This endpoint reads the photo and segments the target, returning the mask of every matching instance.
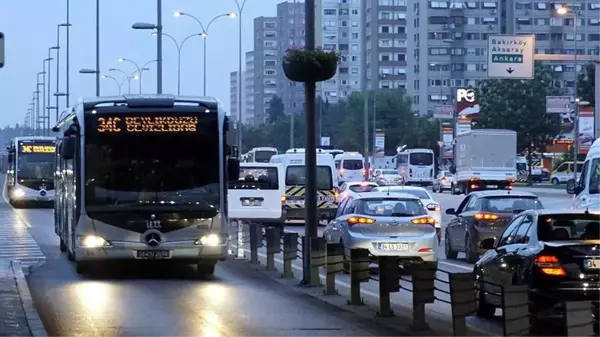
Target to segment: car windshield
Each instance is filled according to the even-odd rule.
[[[305,166],[288,166],[286,170],[286,186],[302,186],[306,184],[306,177]],[[317,166],[316,170],[317,176],[317,190],[333,190],[332,175],[332,171],[331,167],[327,166]]]
[[[556,214],[554,215],[548,215],[540,216],[538,220],[538,228],[537,233],[539,241],[559,241],[582,240],[600,240],[600,224],[598,215],[592,214]]]
[[[362,199],[357,203],[356,214],[371,216],[414,216],[427,215],[423,205],[419,199],[410,199],[389,197],[391,198]]]
[[[589,194],[599,194],[600,192],[600,158],[596,158],[591,161],[591,165],[589,185]]]
[[[398,172],[394,170],[384,170],[380,173],[383,175],[398,175]]]
[[[409,161],[410,165],[424,166],[428,166],[433,164],[433,154],[431,153],[412,153],[411,152]]]
[[[88,211],[110,211],[124,208],[119,206],[140,206],[155,207],[162,209],[184,205],[186,210],[214,211],[218,208],[220,195],[219,144],[218,124],[216,116],[206,115],[196,126],[196,132],[150,132],[109,134],[96,132],[91,124],[87,129],[86,135],[85,186],[85,202]]]
[[[359,193],[364,192],[370,192],[377,188],[377,185],[367,184],[362,184],[360,185],[353,185],[349,186],[349,188],[351,191]]]
[[[427,192],[423,190],[407,189],[400,187],[393,186],[389,187],[385,186],[387,187],[379,187],[375,190],[381,192],[400,193],[412,195],[420,199],[424,199],[428,200],[432,198],[431,197]]]
[[[50,142],[40,143],[32,143],[28,142],[19,144],[19,152],[17,162],[17,180],[50,180],[54,178],[55,166],[55,144]]]
[[[363,162],[362,160],[354,159],[345,159],[347,160],[343,160],[343,169],[350,170],[361,170],[363,167]]]
[[[254,161],[260,163],[269,163],[270,160],[272,156],[276,155],[277,153],[276,151],[272,151],[270,150],[266,151],[262,150],[264,151],[255,151],[254,157]]]
[[[536,197],[510,196],[497,196],[493,197],[483,197],[479,202],[481,203],[480,210],[488,212],[508,213],[512,213],[515,211],[522,211],[532,209],[540,209],[544,208],[540,200]]]
[[[239,180],[236,182],[229,182],[229,189],[248,189],[271,190],[275,190],[279,189],[277,168],[273,167],[251,167],[245,166],[240,168]]]

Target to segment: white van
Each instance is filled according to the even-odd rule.
[[[340,184],[346,182],[360,182],[365,180],[365,176],[364,159],[363,155],[357,152],[344,152],[346,153],[335,155],[335,166],[338,171],[339,176]]]
[[[305,220],[305,186],[306,182],[305,155],[302,151],[301,153],[289,153],[272,156],[271,163],[281,164],[285,173],[285,181],[286,189],[285,193],[286,203],[286,220]],[[317,199],[318,215],[329,214],[333,214],[337,211],[338,177],[335,169],[333,157],[327,153],[322,153],[318,152],[316,155],[317,163]]]
[[[285,221],[285,174],[282,166],[278,164],[268,163],[241,163],[239,180],[234,182],[229,182],[228,197],[228,209],[230,218],[235,220],[239,219],[249,222],[255,222],[263,224],[282,225]]]
[[[600,139],[596,139],[590,148],[585,160],[579,179],[573,189],[568,189],[567,193],[575,195],[573,201],[572,208],[589,208],[596,211],[600,210]]]

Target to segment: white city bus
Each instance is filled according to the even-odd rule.
[[[54,201],[55,146],[55,137],[29,136],[31,137],[17,137],[13,139],[8,147],[7,182],[6,186],[9,203],[15,207],[20,207],[34,203],[50,203]]]
[[[406,185],[423,185],[425,186],[432,185],[434,179],[435,165],[434,152],[429,149],[408,149],[397,154],[397,167],[400,174],[403,178]]]
[[[271,157],[278,154],[278,149],[271,147],[258,147],[250,150],[247,154],[247,156],[244,162],[253,163],[251,162],[260,163],[269,163]]]
[[[67,253],[69,260],[75,261],[77,273],[89,273],[98,261],[110,260],[162,260],[186,262],[197,265],[199,276],[213,274],[216,263],[226,259],[228,250],[227,180],[229,176],[237,180],[239,172],[236,147],[227,145],[229,121],[217,100],[210,98],[178,97],[169,95],[126,95],[85,100],[75,107],[64,112],[53,131],[58,132],[55,216],[55,230],[60,239],[60,250]]]

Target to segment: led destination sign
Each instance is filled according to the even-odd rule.
[[[26,154],[31,153],[29,154],[38,153],[55,153],[55,146],[53,145],[41,145],[25,144],[21,144],[20,151],[22,153]]]
[[[197,125],[199,121],[199,117],[187,116],[147,116],[143,117],[137,116],[94,116],[96,124],[95,130],[100,133],[176,133],[192,133],[197,132]]]

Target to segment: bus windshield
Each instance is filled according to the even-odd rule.
[[[254,162],[261,163],[269,163],[270,160],[272,156],[277,154],[277,152],[275,151],[267,150],[264,150],[260,151],[255,151],[254,156]]]
[[[55,168],[55,145],[51,142],[38,143],[26,142],[28,143],[22,142],[19,145],[19,152],[17,162],[17,181],[32,180],[53,180]]]
[[[86,134],[85,163],[85,202],[87,211],[117,210],[124,206],[146,207],[162,209],[171,207],[186,210],[195,210],[217,212],[220,194],[219,161],[219,138],[217,116],[206,115],[199,119],[194,132],[151,132],[110,134],[97,132],[93,127],[88,127]]]

